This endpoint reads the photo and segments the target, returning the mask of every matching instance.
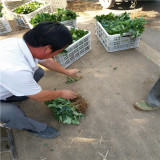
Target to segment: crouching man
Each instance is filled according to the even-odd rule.
[[[71,76],[76,76],[76,73],[80,70],[74,69],[68,70],[59,65],[52,57],[65,49],[69,45],[72,43],[72,36],[68,29],[63,25],[59,23],[46,22],[38,25],[24,34],[23,38],[11,38],[5,39],[0,41],[0,55],[1,59],[0,66],[0,121],[4,126],[12,129],[25,130],[32,133],[37,136],[45,138],[53,138],[58,136],[59,132],[55,129],[51,127],[47,126],[47,124],[40,122],[26,116],[19,106],[12,104],[14,102],[21,101],[30,98],[36,101],[46,101],[61,97],[65,99],[71,99],[76,98],[77,94],[70,90],[58,90],[54,91],[42,89],[40,85],[37,82],[41,79],[44,74],[44,70],[37,66],[38,63],[43,66],[53,71],[54,71]],[[56,79],[56,77],[53,78]]]

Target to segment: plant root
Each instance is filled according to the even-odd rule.
[[[87,102],[82,96],[78,95],[77,97],[71,100],[71,103],[75,106],[76,106],[77,111],[81,113],[85,114],[86,110],[88,107],[88,103]]]

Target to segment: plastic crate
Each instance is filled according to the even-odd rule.
[[[54,9],[52,10],[56,11],[56,8],[66,8],[67,6],[67,0],[51,0],[54,7]]]
[[[61,22],[60,23],[64,24],[66,26],[70,26],[76,28],[77,28],[77,24],[75,19],[71,19],[73,20],[69,20]]]
[[[13,12],[14,8],[12,11],[12,15],[14,16],[14,20],[16,21],[17,26],[19,26],[25,28],[30,28],[29,24],[30,26],[29,20],[34,17],[37,13],[42,13],[46,12],[51,13],[52,11],[52,9],[51,2],[48,2],[48,4],[46,4],[40,8],[28,14],[18,14]],[[45,1],[36,1],[38,2],[45,3]],[[31,0],[33,1],[35,0]],[[27,4],[26,2],[25,4]]]
[[[70,20],[69,20],[61,22],[59,23],[65,24],[63,25],[68,26],[76,28],[77,26],[76,20],[74,19]],[[33,25],[29,23],[28,25],[31,30],[33,27]]]
[[[3,13],[3,15],[0,19],[0,34],[2,34],[7,33],[12,31],[12,30],[8,21],[8,19],[7,21],[4,15]]]
[[[135,48],[139,46],[140,36],[135,38],[131,38],[131,37],[130,33],[124,33],[122,37],[120,34],[110,35],[108,34],[101,24],[97,21],[96,22],[96,34],[99,39],[105,48],[108,52],[112,52],[117,51],[124,50],[132,48]]]
[[[91,50],[91,43],[90,36],[90,32],[87,32],[89,33],[74,43],[69,46],[66,50],[67,50],[67,53],[65,53],[58,55],[54,56],[54,58],[59,64],[65,68],[67,67],[77,60],[84,55],[89,51]]]
[[[14,1],[6,0],[2,0],[4,7],[9,11],[7,12],[12,12],[10,11],[17,7],[31,1],[32,0],[12,0]],[[67,1],[65,0],[46,0],[47,2],[51,2],[52,6],[53,6],[52,10],[55,11],[56,11],[57,8],[66,8],[67,6]]]
[[[31,1],[32,0],[20,0],[10,1],[2,0],[3,6],[8,10],[6,11],[11,12],[11,10],[12,10],[17,7]]]

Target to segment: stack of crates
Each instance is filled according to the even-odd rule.
[[[6,33],[13,31],[12,30],[8,21],[5,17],[4,14],[0,19],[0,35]]]
[[[8,21],[5,16],[3,12],[3,7],[4,7],[1,3],[0,6],[0,35],[6,33],[13,31],[12,30]]]
[[[11,15],[13,15],[14,19],[16,22],[17,26],[19,26],[25,28],[30,28],[29,24],[29,20],[34,17],[37,13],[45,13],[43,12],[52,13],[54,10],[55,12],[57,8],[66,8],[67,4],[66,0],[52,0],[52,2],[50,1],[31,0],[18,0],[13,1],[3,0],[3,4],[4,6]],[[19,6],[24,5],[22,4],[26,4],[32,1],[35,1],[43,3],[47,2],[47,4],[46,4],[40,8],[28,14],[18,14],[12,11]]]

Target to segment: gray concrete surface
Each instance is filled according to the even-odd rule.
[[[124,11],[113,8],[112,10],[89,11],[81,13],[78,19],[78,27],[84,29],[90,30],[91,34],[92,50],[75,62],[68,68],[80,68],[83,78],[79,81],[70,85],[65,84],[66,76],[50,71],[46,70],[44,78],[40,81],[40,85],[46,89],[64,89],[72,89],[79,93],[89,101],[89,107],[85,119],[81,121],[80,125],[68,125],[59,123],[53,119],[51,111],[41,102],[36,102],[30,99],[19,104],[28,116],[35,118],[37,120],[45,122],[49,125],[54,127],[60,130],[60,136],[55,139],[44,139],[36,137],[24,131],[14,130],[14,136],[19,160],[160,160],[160,129],[159,125],[160,117],[160,110],[148,112],[139,111],[134,108],[133,105],[137,100],[145,99],[147,94],[158,78],[160,74],[160,61],[159,39],[160,21],[159,17],[160,9],[158,6],[160,3],[157,2],[152,5],[148,5],[147,12],[153,11],[158,12],[157,16],[148,18],[149,22],[155,22],[147,26],[146,31],[143,33],[139,48],[122,51],[112,53],[108,53],[104,48],[98,39],[95,34],[95,24],[93,18],[95,14],[108,13],[109,11],[118,12]],[[14,31],[7,35],[4,35],[1,39],[14,36],[20,36],[27,30],[19,30],[14,27]],[[4,160],[9,160],[8,155],[4,154],[0,158]],[[141,6],[134,11],[145,11]],[[113,69],[117,66],[117,70]]]

